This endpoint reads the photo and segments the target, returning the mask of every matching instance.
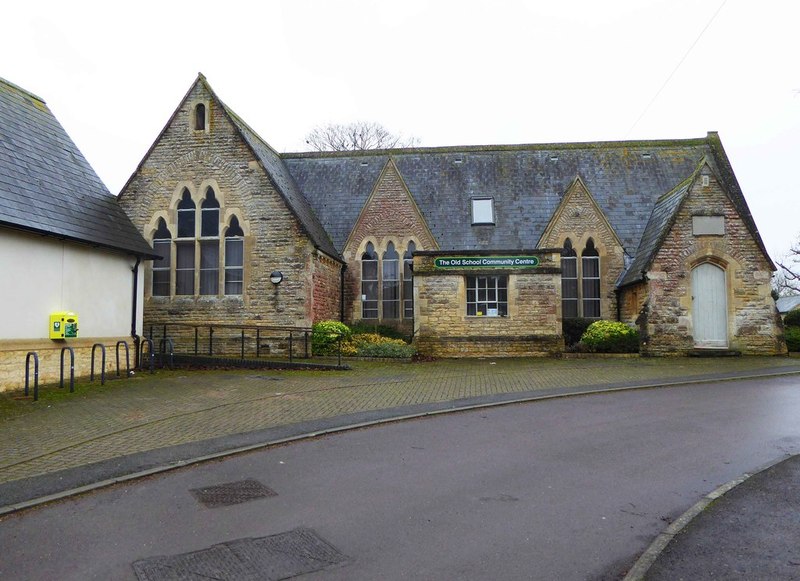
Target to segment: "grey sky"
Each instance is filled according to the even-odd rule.
[[[4,6],[0,76],[43,97],[114,194],[120,190],[201,70],[221,98],[278,151],[303,150],[303,136],[318,123],[376,120],[394,132],[418,137],[424,146],[703,137],[709,129],[719,132],[772,258],[784,253],[800,231],[800,199],[793,173],[800,149],[800,55],[796,37],[800,3],[790,0],[722,0],[510,2],[438,1],[371,2],[364,0],[271,2],[143,1],[126,3],[48,0]],[[695,41],[696,45],[637,124],[639,117]]]

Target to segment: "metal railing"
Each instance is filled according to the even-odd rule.
[[[311,359],[311,337],[312,329],[308,327],[299,327],[256,325],[165,323],[154,323],[148,326],[148,337],[154,344],[159,343],[159,354],[164,353],[168,340],[174,354],[217,357],[235,357],[240,359],[255,358],[288,359],[289,363],[297,359]]]

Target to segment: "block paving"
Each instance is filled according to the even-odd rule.
[[[39,402],[12,399],[21,393],[4,393],[0,408],[0,484],[146,451],[264,429],[363,412],[508,394],[532,395],[637,384],[668,383],[673,381],[715,379],[723,376],[780,373],[800,373],[800,359],[781,357],[743,357],[723,359],[667,358],[539,359],[478,359],[442,360],[422,363],[353,361],[351,371],[281,371],[267,370],[173,371],[161,370],[152,375],[142,371],[132,378],[111,381],[101,388],[98,382],[80,384],[75,395],[51,386],[42,387]]]

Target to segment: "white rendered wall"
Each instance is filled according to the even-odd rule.
[[[48,338],[49,314],[58,311],[73,311],[79,316],[79,338],[130,336],[134,257],[51,238],[0,228],[0,270],[2,277],[0,284],[0,307],[3,313],[0,325],[0,340]],[[140,265],[137,306],[137,332],[141,335],[143,270]]]

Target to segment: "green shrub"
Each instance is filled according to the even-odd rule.
[[[315,355],[325,355],[336,354],[338,350],[338,341],[341,336],[343,344],[352,337],[352,333],[349,327],[343,323],[331,320],[316,322],[312,327],[312,350]]]
[[[784,318],[784,325],[787,327],[800,327],[800,308],[789,311]]]
[[[785,337],[788,349],[791,352],[800,352],[800,326],[791,326],[785,328]]]
[[[567,347],[570,347],[578,344],[582,336],[587,329],[596,319],[578,318],[566,318],[562,320],[562,333],[564,338],[564,342]]]
[[[622,322],[604,321],[595,321],[588,328],[581,338],[581,342],[589,351],[603,353],[635,353],[639,351],[639,338],[637,330]]]
[[[351,354],[363,357],[381,357],[404,358],[413,356],[416,352],[416,348],[407,344],[404,340],[385,337],[375,333],[362,333],[353,335],[343,348],[343,354]]]
[[[356,322],[351,328],[353,334],[375,334],[393,339],[400,339],[408,343],[408,338],[406,334],[399,330],[391,326],[387,325],[368,324],[361,322]]]

